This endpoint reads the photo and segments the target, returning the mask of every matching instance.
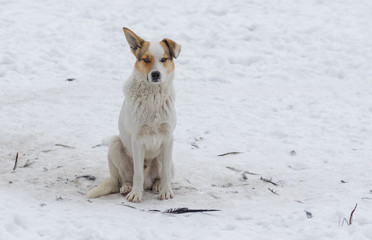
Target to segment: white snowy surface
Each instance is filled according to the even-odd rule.
[[[259,0],[239,1],[90,1],[0,0],[0,239],[302,239],[372,239],[372,2],[367,0],[351,1],[290,1],[263,1]],[[182,52],[176,62],[176,80],[178,124],[175,133],[174,156],[176,171],[173,187],[175,196],[172,200],[160,201],[150,192],[145,193],[143,202],[139,204],[128,203],[122,195],[116,194],[88,201],[84,194],[109,175],[106,158],[108,138],[118,133],[117,120],[123,98],[122,85],[132,70],[135,59],[130,52],[122,31],[125,25],[145,39],[171,38],[182,45]],[[172,215],[147,211],[153,209],[164,210],[177,207],[221,209],[221,212]],[[357,202],[352,224],[340,226],[343,218],[347,218]],[[76,176],[92,174],[97,178],[94,182]],[[16,152],[19,152],[18,167],[12,172]],[[231,151],[244,152],[238,155],[216,156]],[[260,177],[272,179],[278,186],[262,181]],[[243,170],[259,175],[246,174],[247,180],[242,177]],[[312,213],[312,218],[307,218],[305,210]],[[27,161],[33,164],[22,168]],[[69,148],[54,144],[61,144],[73,147]]]

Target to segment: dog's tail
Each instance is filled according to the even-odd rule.
[[[88,198],[95,198],[113,193],[115,193],[119,192],[119,186],[117,180],[115,180],[111,177],[110,177],[106,179],[105,179],[101,184],[94,188],[89,191],[87,195]]]
[[[111,138],[109,147],[108,156],[108,160],[110,172],[110,177],[104,180],[101,184],[94,188],[89,191],[87,195],[88,198],[95,198],[113,193],[119,192],[120,187],[122,179],[119,173],[118,167],[114,165],[124,162],[129,162],[128,156],[126,155],[121,141],[119,136],[115,136]]]

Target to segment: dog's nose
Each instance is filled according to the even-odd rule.
[[[160,72],[159,71],[155,71],[151,73],[151,77],[153,82],[158,82],[160,79]]]

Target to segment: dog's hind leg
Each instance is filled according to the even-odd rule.
[[[158,177],[157,180],[156,178],[152,186],[152,191],[155,193],[159,193],[161,188],[161,181]]]
[[[94,198],[110,194],[119,192],[119,190],[121,185],[131,183],[133,176],[133,168],[131,167],[131,163],[130,159],[125,152],[121,141],[119,137],[115,136],[110,143],[108,154],[108,160],[110,172],[110,177],[104,180],[104,182],[99,185],[88,192],[88,198]]]
[[[120,189],[120,193],[123,195],[127,195],[132,189],[133,184],[130,182],[124,182],[121,187]]]

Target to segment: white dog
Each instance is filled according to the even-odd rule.
[[[174,105],[175,99],[175,94],[173,86],[174,70],[174,59],[180,55],[181,46],[172,40],[166,38],[159,42],[147,42],[127,28],[123,28],[125,36],[136,59],[134,70],[124,86],[125,99],[119,116],[119,128],[120,134],[112,139],[109,147],[108,156],[109,167],[111,176],[98,186],[94,188],[88,193],[88,197],[92,198],[118,192],[125,193],[128,200],[134,202],[141,202],[144,188],[151,189],[155,192],[160,192],[159,199],[168,199],[173,197],[171,186],[171,181],[174,171],[172,158],[173,134],[176,124],[176,114]]]

